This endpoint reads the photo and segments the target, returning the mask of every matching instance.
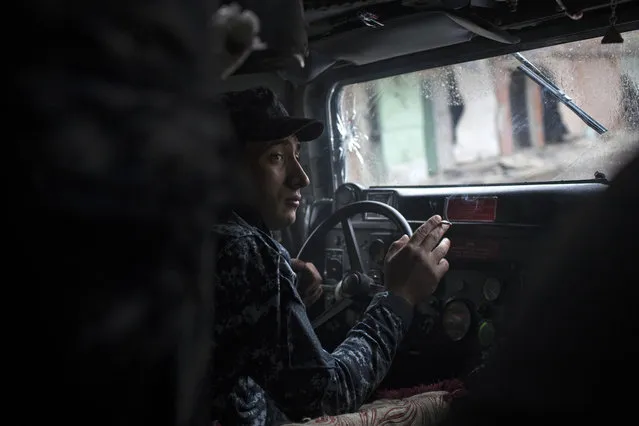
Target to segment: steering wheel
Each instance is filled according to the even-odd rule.
[[[319,225],[309,236],[298,253],[297,258],[302,260],[319,258],[320,250],[323,250],[328,233],[338,224],[342,225],[350,268],[336,288],[343,298],[313,321],[313,328],[318,327],[344,310],[352,303],[354,298],[369,294],[371,289],[375,288],[374,280],[366,275],[351,219],[354,216],[366,213],[374,213],[383,216],[396,225],[400,231],[411,237],[412,229],[407,221],[398,210],[386,204],[375,201],[360,201],[348,205],[336,211]]]

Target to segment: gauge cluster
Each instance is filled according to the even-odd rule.
[[[392,242],[401,236],[397,231],[374,228],[369,228],[355,227],[355,235],[362,261],[362,265],[366,274],[374,280],[378,284],[383,285],[383,279],[381,273],[386,253]],[[344,273],[348,271],[350,267],[345,240],[342,232],[340,228],[336,228],[328,233],[324,254],[324,265],[320,265],[324,271],[324,278],[333,281],[340,281]],[[395,227],[389,223],[387,227],[392,228]]]
[[[409,357],[418,356],[423,360],[462,373],[456,368],[466,368],[470,371],[480,365],[501,337],[508,318],[513,318],[516,295],[522,284],[522,272],[518,265],[528,234],[519,229],[487,226],[455,224],[449,235],[454,245],[449,254],[451,268],[442,280],[431,298],[416,307],[412,325],[398,352]],[[386,252],[394,240],[400,237],[395,226],[386,219],[380,220],[374,215],[366,214],[361,217],[353,217],[353,225],[364,272],[377,284],[383,286],[383,264]],[[401,210],[406,217],[427,217],[440,211],[435,207],[442,206],[431,199],[407,202],[413,200],[398,189],[378,188],[363,188],[350,182],[338,187],[334,194],[334,210],[356,202],[370,200],[381,202]],[[338,226],[327,234],[322,268],[326,281],[338,283],[351,268],[342,229]],[[414,212],[406,211],[407,204],[416,208]],[[415,219],[410,225],[418,226],[419,222]]]
[[[442,344],[462,346],[471,343],[482,350],[490,347],[499,334],[500,316],[503,294],[510,278],[495,269],[493,264],[492,272],[486,271],[484,263],[484,268],[452,269],[446,274],[432,298],[417,307],[411,334],[408,339],[411,347],[418,350],[437,341]],[[393,225],[385,226],[373,217],[364,217],[354,228],[365,273],[377,284],[383,285],[383,262],[387,251],[393,240],[401,236],[392,231]],[[331,282],[339,282],[350,268],[344,237],[338,226],[328,234],[325,249],[323,270],[325,279]],[[334,195],[335,209],[362,200],[374,200],[391,205],[396,204],[396,193],[392,191],[376,190],[366,190],[353,183],[347,183],[338,187]]]
[[[364,199],[363,194],[364,189],[360,186],[356,184],[352,183],[346,183],[341,185],[335,190],[334,197],[334,209],[337,210],[347,205]]]
[[[464,300],[454,300],[446,304],[442,317],[442,323],[443,329],[447,336],[453,341],[460,341],[467,335],[470,329],[472,321],[472,314],[469,306]]]
[[[511,316],[513,312],[507,313],[506,309],[509,305],[510,296],[509,289],[518,282],[518,275],[513,268],[494,268],[489,271],[478,269],[476,270],[450,270],[445,276],[431,299],[417,306],[410,334],[407,339],[407,349],[415,353],[431,351],[438,346],[447,348],[446,351],[460,350],[473,352],[480,358],[487,353],[499,337],[499,331],[505,323],[505,318]]]
[[[438,214],[454,223],[446,236],[452,241],[447,257],[450,267],[432,297],[416,307],[411,326],[396,353],[396,360],[387,377],[403,378],[396,388],[437,381],[443,377],[464,377],[477,369],[506,336],[505,329],[518,314],[531,256],[535,255],[536,243],[545,236],[556,215],[547,213],[580,206],[586,196],[605,190],[605,185],[589,183],[581,184],[528,184],[520,186],[380,187],[363,188],[351,182],[338,186],[334,193],[332,207],[334,211],[353,203],[369,200],[385,203],[400,212],[414,230],[430,217]],[[393,223],[369,213],[351,217],[363,271],[374,283],[383,285],[383,262],[389,245],[401,235]],[[318,252],[316,265],[328,282],[339,283],[352,268],[340,224],[327,234],[322,256]],[[340,345],[354,318],[338,318],[317,330],[323,343]],[[365,311],[366,306],[353,305],[352,311],[360,315]],[[419,382],[412,384],[405,382],[413,378]]]
[[[388,205],[392,207],[396,207],[396,193],[392,191],[380,191],[376,190],[374,191],[367,191],[365,195],[367,200],[380,202]],[[384,216],[371,212],[367,212],[364,218],[367,220],[388,220]]]
[[[337,210],[347,205],[360,201],[368,200],[380,202],[391,206],[397,208],[397,204],[398,196],[396,191],[373,189],[366,189],[354,183],[346,183],[341,185],[335,190],[333,198],[334,200],[334,210]],[[364,216],[363,220],[380,220],[387,221],[387,218],[379,214],[367,212]]]

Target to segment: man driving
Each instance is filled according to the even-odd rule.
[[[443,236],[449,226],[438,216],[430,217],[410,238],[405,235],[392,244],[385,259],[384,278],[387,291],[376,295],[363,316],[332,354],[323,349],[309,321],[299,288],[301,278],[306,277],[312,283],[302,290],[312,299],[317,296],[317,283],[319,275],[313,266],[300,260],[292,260],[282,245],[272,238],[271,232],[291,225],[295,220],[301,197],[300,190],[310,183],[300,163],[300,144],[317,138],[324,132],[322,123],[311,119],[290,117],[273,92],[265,87],[224,94],[223,98],[232,118],[243,153],[242,175],[250,188],[246,204],[235,209],[225,223],[216,226],[213,231],[218,247],[216,262],[214,348],[215,375],[212,380],[213,400],[213,416],[223,425],[272,425],[330,414],[339,414],[356,411],[379,385],[388,371],[396,351],[411,322],[414,306],[432,294],[449,267],[445,258],[451,242]]]

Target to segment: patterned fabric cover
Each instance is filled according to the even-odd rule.
[[[404,399],[382,399],[363,406],[358,412],[336,416],[328,416],[310,420],[304,423],[292,423],[284,426],[330,425],[335,426],[377,426],[396,425],[407,426],[411,425],[432,426],[440,424],[447,414],[451,400],[449,392],[443,391],[435,391],[418,394]]]

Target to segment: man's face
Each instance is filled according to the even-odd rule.
[[[296,213],[301,201],[300,189],[309,185],[309,179],[302,168],[299,162],[300,145],[295,136],[291,136],[285,139],[266,143],[247,143],[246,153],[253,192],[252,197],[254,207],[258,209],[267,227],[272,230],[279,230],[292,224],[296,218]]]

